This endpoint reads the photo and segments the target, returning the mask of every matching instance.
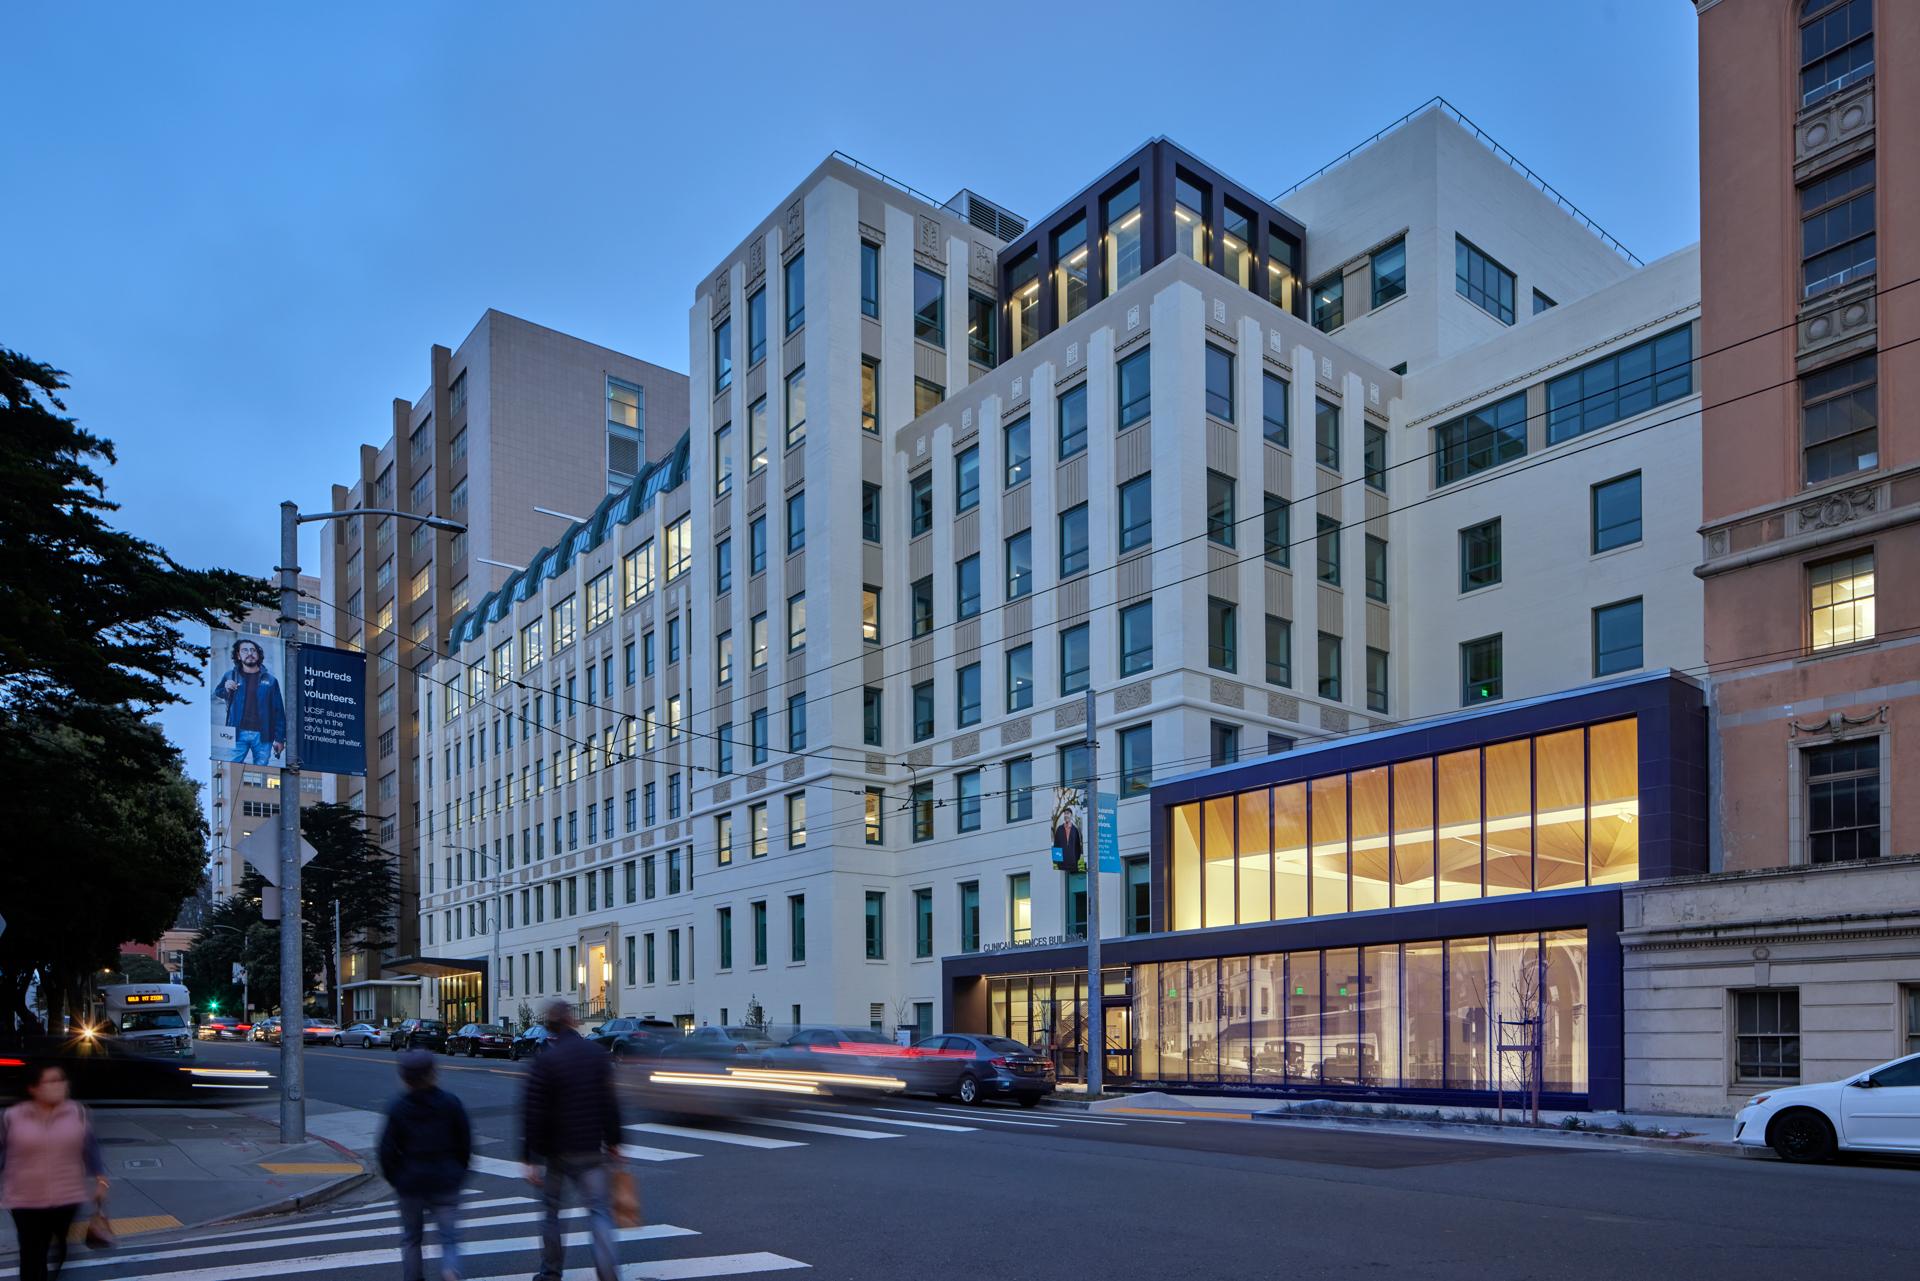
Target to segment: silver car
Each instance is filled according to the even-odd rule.
[[[343,1029],[334,1035],[332,1043],[336,1046],[365,1049],[374,1048],[385,1048],[389,1046],[391,1029],[360,1021]]]

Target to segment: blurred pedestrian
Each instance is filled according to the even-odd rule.
[[[400,1217],[403,1281],[426,1281],[422,1252],[426,1219],[431,1216],[441,1249],[440,1274],[443,1281],[459,1281],[461,1276],[457,1217],[460,1197],[471,1155],[472,1135],[468,1114],[458,1098],[438,1086],[434,1057],[425,1050],[409,1050],[400,1058],[399,1073],[406,1090],[390,1104],[378,1146],[381,1174],[395,1190]]]
[[[542,1265],[536,1281],[559,1281],[564,1271],[564,1245],[561,1222],[565,1186],[572,1185],[587,1208],[595,1268],[599,1281],[617,1281],[617,1256],[610,1198],[613,1163],[619,1160],[621,1125],[613,1081],[612,1056],[579,1035],[572,1005],[556,997],[538,1015],[550,1034],[545,1048],[533,1061],[522,1096],[521,1121],[525,1178],[544,1192],[545,1216],[542,1238]]]
[[[43,1281],[64,1267],[70,1227],[85,1202],[104,1202],[108,1184],[98,1144],[86,1109],[69,1098],[68,1076],[59,1064],[43,1063],[27,1069],[28,1099],[0,1113],[0,1199],[11,1212],[19,1241],[21,1281]]]

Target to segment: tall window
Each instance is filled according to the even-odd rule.
[[[1123,359],[1117,367],[1118,387],[1118,430],[1123,430],[1147,418],[1150,413],[1150,349],[1142,348]]]
[[[1803,474],[1804,484],[1816,485],[1834,477],[1877,467],[1878,412],[1877,357],[1870,353],[1812,373],[1801,379]]]
[[[972,445],[955,456],[955,513],[963,513],[978,506],[980,491],[980,457],[978,445]]]
[[[1340,526],[1338,521],[1324,515],[1317,515],[1316,520],[1317,529],[1316,544],[1317,574],[1319,581],[1338,587],[1341,581]]]
[[[1509,326],[1515,322],[1515,278],[1513,273],[1462,237],[1456,236],[1456,289],[1458,293]]]
[[[960,949],[963,953],[978,951],[980,946],[980,891],[978,881],[961,883],[959,896],[960,912]]]
[[[804,895],[791,895],[788,900],[789,904],[789,921],[790,959],[795,962],[804,962],[806,958],[806,923]]]
[[[1058,457],[1063,460],[1084,451],[1087,445],[1087,384],[1083,382],[1061,394],[1057,404],[1059,450]]]
[[[1023,943],[1032,939],[1031,875],[1026,872],[1009,876],[1009,942]]]
[[[1461,700],[1464,706],[1496,700],[1502,697],[1502,674],[1503,670],[1502,637],[1498,634],[1462,643],[1460,647],[1462,691]]]
[[[733,963],[733,924],[731,907],[719,907],[716,912],[716,926],[718,937],[718,969],[723,970],[731,970]]]
[[[784,265],[785,334],[791,335],[805,323],[805,274],[803,254],[797,254]]]
[[[806,797],[804,793],[794,793],[787,796],[788,828],[787,842],[790,849],[800,849],[805,847],[807,842],[807,814]]]
[[[1059,516],[1060,577],[1064,578],[1087,571],[1089,564],[1088,504],[1082,503]]]
[[[1106,197],[1103,208],[1106,227],[1105,285],[1108,297],[1128,285],[1142,273],[1142,219],[1139,182],[1136,178],[1121,189]]]
[[[1207,604],[1208,664],[1215,669],[1231,672],[1237,670],[1237,607],[1232,602],[1210,597]]]
[[[1233,764],[1238,760],[1240,743],[1241,727],[1236,724],[1216,721],[1210,723],[1210,763],[1214,766]]]
[[[1801,187],[1803,297],[1810,297],[1872,275],[1876,269],[1875,158],[1870,155],[1836,171],[1810,181]]]
[[[715,497],[723,497],[731,492],[733,477],[731,430],[730,424],[723,424],[715,433],[714,444]]]
[[[1253,289],[1253,221],[1250,215],[1229,201],[1223,201],[1220,224],[1222,250],[1220,268],[1223,275],[1247,289]]]
[[[1151,473],[1126,481],[1119,487],[1118,500],[1119,515],[1118,548],[1122,554],[1152,542]]]
[[[1004,548],[1005,570],[1005,599],[1012,600],[1029,595],[1033,590],[1032,535],[1031,530],[1023,530],[1005,539]]]
[[[1033,778],[1033,760],[1031,756],[1023,756],[1007,761],[1004,767],[1004,790],[1006,797],[1006,820],[1010,822],[1031,820],[1033,812],[1032,792]]]
[[[1150,905],[1150,865],[1146,858],[1127,859],[1124,865],[1124,896],[1125,928],[1127,934],[1145,934],[1151,929]]]
[[[1234,422],[1234,355],[1212,344],[1206,344],[1205,349],[1205,413],[1228,423]]]
[[[1369,711],[1385,713],[1388,709],[1389,654],[1383,650],[1368,646],[1365,656],[1366,701]]]
[[[805,440],[807,414],[805,369],[803,365],[787,375],[785,382],[785,403],[786,417],[785,442],[787,447],[792,448]]]
[[[1809,106],[1874,74],[1874,49],[1872,19],[1872,0],[1802,0],[1801,53],[1801,107]]]
[[[1321,631],[1318,635],[1318,692],[1320,697],[1337,702],[1343,698],[1342,637]]]
[[[1340,409],[1323,399],[1315,398],[1315,447],[1316,461],[1319,465],[1338,471],[1340,467]]]
[[[1083,623],[1060,632],[1060,694],[1065,695],[1086,691],[1089,684],[1090,647],[1089,624]]]
[[[753,965],[763,966],[768,963],[768,910],[766,901],[757,901],[750,904],[750,918],[751,924]]]
[[[927,887],[913,890],[915,917],[915,957],[923,959],[933,956],[933,913],[932,890]]]
[[[998,347],[997,330],[998,311],[994,300],[977,293],[968,292],[968,354],[971,361],[990,368],[996,364]]]
[[[1497,584],[1502,580],[1501,519],[1497,518],[1458,531],[1460,592],[1465,593]]]
[[[1056,306],[1057,324],[1066,324],[1085,311],[1089,300],[1090,261],[1085,217],[1080,217],[1053,235],[1056,284]]]
[[[750,367],[759,363],[765,357],[767,335],[766,296],[764,287],[754,291],[747,301],[748,358]]]
[[[862,240],[860,248],[861,287],[860,302],[862,314],[877,319],[880,315],[880,248],[877,244]]]
[[[962,772],[956,778],[956,792],[957,812],[956,829],[961,832],[977,831],[981,829],[982,811],[982,774],[978,769]]]
[[[748,408],[747,441],[749,472],[758,471],[766,466],[768,457],[768,420],[769,410],[765,396],[756,399]]]
[[[1365,539],[1365,591],[1368,598],[1383,602],[1387,600],[1387,541],[1368,534]]]
[[[1037,248],[1030,251],[1008,269],[1007,279],[1008,285],[1011,350],[1015,355],[1031,346],[1041,336],[1038,328],[1040,280]]]
[[[1865,738],[1811,748],[1802,755],[1807,777],[1808,861],[1815,864],[1874,859],[1880,854],[1880,739]]]
[[[1642,536],[1641,473],[1634,473],[1592,486],[1592,549],[1596,553],[1639,542]]]
[[[881,487],[871,483],[862,483],[862,526],[863,540],[876,543],[882,542]]]
[[[945,398],[945,386],[924,378],[916,377],[914,381],[914,413],[916,417],[929,413],[940,405]]]
[[[1288,407],[1289,385],[1285,380],[1271,373],[1263,372],[1262,389],[1263,393],[1262,412],[1263,435],[1268,442],[1283,447],[1288,446]]]
[[[884,958],[884,893],[876,891],[866,891],[865,896],[865,958],[878,960]]]
[[[786,549],[789,555],[803,550],[806,543],[806,519],[805,490],[794,493],[786,502]]]
[[[884,796],[881,788],[866,788],[863,800],[863,833],[866,845],[884,845]]]
[[[1028,643],[1007,650],[1005,656],[1006,678],[1006,710],[1010,712],[1027,709],[1032,706],[1034,696],[1033,653],[1032,645]]]
[[[1589,432],[1693,393],[1691,328],[1684,326],[1618,351],[1547,383],[1547,440],[1553,444]]]
[[[1637,669],[1643,665],[1643,602],[1641,597],[1595,608],[1592,617],[1593,672],[1596,677]]]
[[[1290,505],[1287,500],[1277,495],[1268,493],[1263,496],[1263,525],[1264,557],[1268,563],[1283,568],[1290,565]]]
[[[1445,485],[1524,456],[1527,445],[1526,393],[1519,393],[1437,426],[1434,430],[1435,448],[1435,484]]]
[[[1152,725],[1148,723],[1122,729],[1117,736],[1119,755],[1119,793],[1122,797],[1147,794],[1151,790],[1153,762]]]
[[[914,333],[916,338],[939,347],[945,347],[945,280],[941,275],[917,264],[914,269]]]
[[[1122,608],[1119,615],[1120,675],[1127,676],[1149,670],[1153,665],[1153,601],[1149,599]]]
[[[1371,258],[1372,290],[1372,306],[1377,307],[1404,294],[1406,290],[1406,240],[1402,237],[1374,252]]]
[[[1313,286],[1310,295],[1310,319],[1314,327],[1324,332],[1332,332],[1344,325],[1344,276],[1336,272],[1324,278]]]
[[[863,357],[861,365],[861,425],[863,430],[871,434],[879,434],[879,360],[869,357]]]
[[[881,687],[868,686],[863,688],[863,742],[867,745],[880,746],[883,741],[883,691]]]
[[[910,792],[911,838],[914,843],[921,843],[934,839],[934,811],[933,784],[929,782],[920,782],[912,785]]]
[[[909,537],[926,533],[931,529],[933,518],[933,479],[930,469],[911,477],[909,481]]]
[[[1282,687],[1291,687],[1292,630],[1291,621],[1268,613],[1265,617],[1265,677],[1268,683]]]
[[[1737,1080],[1748,1082],[1774,1082],[1799,1080],[1800,1068],[1798,989],[1768,989],[1734,992],[1735,1066]]]
[[[723,319],[713,330],[714,391],[717,396],[732,385],[733,361],[731,330],[731,319]]]
[[[1364,428],[1363,461],[1364,483],[1370,488],[1383,493],[1387,490],[1387,435],[1384,429],[1367,423]]]
[[[861,624],[863,642],[870,644],[879,644],[881,639],[880,618],[880,589],[871,585],[863,585],[861,604]]]
[[[910,586],[911,634],[916,637],[930,633],[934,625],[933,579],[930,574],[914,581]]]
[[[1213,543],[1228,548],[1235,546],[1236,539],[1235,484],[1233,478],[1210,470],[1207,474],[1207,502],[1208,540]]]
[[[1023,417],[1005,427],[1003,433],[1004,456],[1006,460],[1005,487],[1010,488],[1028,479],[1031,473],[1030,436],[1030,418]]]
[[[767,551],[766,518],[763,514],[753,517],[749,522],[749,566],[751,574],[763,573],[766,567]]]
[[[934,683],[930,680],[916,684],[912,691],[913,734],[916,742],[932,738],[935,732]]]
[[[1183,176],[1176,175],[1174,184],[1175,222],[1175,252],[1187,256],[1204,265],[1208,262],[1206,198],[1197,185]]]
[[[1874,552],[1867,550],[1813,564],[1809,569],[1810,585],[1811,646],[1815,651],[1871,640],[1875,637]]]
[[[976,662],[960,667],[956,674],[955,694],[956,700],[956,724],[963,728],[978,724],[982,715],[982,679],[981,664]]]

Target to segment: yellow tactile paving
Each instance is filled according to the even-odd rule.
[[[270,1173],[288,1175],[352,1174],[361,1172],[363,1168],[359,1163],[339,1162],[267,1162],[259,1165]]]
[[[132,1216],[109,1219],[110,1230],[117,1238],[182,1227],[182,1221],[172,1215],[149,1215],[145,1216]],[[88,1221],[84,1218],[79,1218],[70,1229],[70,1240],[79,1243],[84,1237]]]

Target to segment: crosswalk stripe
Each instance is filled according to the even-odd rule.
[[[902,1137],[898,1134],[882,1130],[863,1130],[850,1127],[768,1118],[756,1118],[751,1124],[812,1133],[834,1135],[866,1140]]]
[[[392,1248],[312,1255],[271,1260],[270,1273],[275,1276],[395,1264],[400,1261],[400,1249]],[[253,1281],[261,1275],[262,1261],[257,1260],[213,1267],[116,1276],[116,1281]],[[536,1250],[541,1243],[538,1235],[461,1242],[462,1257]],[[616,1240],[627,1241],[699,1235],[692,1230],[672,1225],[663,1224],[616,1231]],[[112,1257],[69,1261],[67,1271],[90,1267],[117,1266],[127,1262],[124,1258]],[[581,1232],[564,1235],[563,1245],[574,1246],[590,1243],[591,1233]],[[429,1245],[422,1251],[425,1258],[438,1258],[438,1245]],[[14,1275],[11,1268],[3,1275]]]
[[[1052,1123],[1020,1120],[968,1113],[955,1114],[936,1111],[926,1111],[910,1109],[881,1109],[884,1114],[890,1116],[903,1112],[909,1115],[922,1116],[943,1117],[953,1115],[963,1115],[973,1122],[1007,1125],[1036,1128],[1056,1128]]]
[[[693,1159],[702,1155],[701,1153],[659,1148],[635,1144],[622,1144],[619,1152],[628,1159],[651,1162],[661,1162],[684,1159]]]
[[[366,1206],[359,1206],[336,1212],[323,1219],[222,1232],[219,1239],[266,1235],[318,1226],[332,1227],[343,1224],[375,1222],[399,1218],[398,1207],[383,1209]],[[535,1204],[533,1197],[517,1196],[462,1202],[461,1211],[496,1208],[504,1206]]]
[[[1029,1124],[1077,1124],[1116,1127],[1123,1127],[1125,1122],[1069,1117],[1049,1114],[1048,1122],[1031,1121],[1023,1122]],[[966,1117],[987,1120],[996,1119],[990,1116],[977,1116],[974,1112],[942,1107],[935,1110],[945,1115]]]
[[[976,1127],[971,1126],[908,1120],[898,1118],[890,1112],[884,1115],[873,1114],[871,1120],[880,1124],[910,1128],[952,1132],[972,1132]],[[849,1114],[839,1112],[817,1109],[800,1109],[808,1114],[843,1119]]]
[[[765,1149],[805,1146],[799,1141],[775,1139],[715,1129],[704,1129],[661,1123],[635,1123],[624,1126],[626,1130],[666,1136]]]
[[[808,1269],[811,1265],[780,1255],[764,1252],[693,1257],[621,1264],[619,1270],[622,1281],[694,1281],[699,1278],[724,1277],[783,1270]],[[563,1281],[594,1281],[596,1274],[592,1267],[569,1268],[562,1275]],[[524,1272],[480,1279],[475,1281],[524,1281]]]

